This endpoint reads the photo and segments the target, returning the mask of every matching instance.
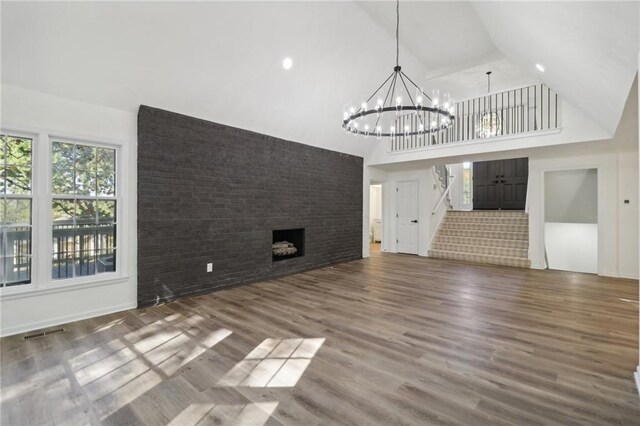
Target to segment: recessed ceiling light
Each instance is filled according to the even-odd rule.
[[[540,64],[536,64],[536,68],[541,72],[544,72],[545,70],[544,66]]]
[[[291,69],[290,68],[292,67],[293,63],[291,58],[289,57],[287,57],[283,60],[282,65],[285,70]]]

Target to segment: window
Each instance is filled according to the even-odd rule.
[[[116,213],[117,209],[116,178],[116,149],[83,144],[54,141],[52,145],[51,158],[52,223],[53,250],[52,257],[52,276],[53,280],[99,274],[116,270]]]
[[[463,173],[462,180],[463,192],[462,203],[467,205],[471,204],[471,184],[472,186],[471,177],[471,162],[463,162]]]
[[[0,134],[1,144],[0,151],[1,175],[0,180],[2,199],[0,218],[0,286],[5,287],[31,283],[32,227],[32,139]]]

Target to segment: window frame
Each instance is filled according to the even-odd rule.
[[[115,263],[116,267],[115,271],[96,273],[92,275],[79,276],[68,278],[59,278],[55,279],[49,275],[49,279],[54,286],[61,284],[79,282],[93,278],[108,277],[118,276],[120,265],[120,250],[119,246],[122,242],[121,237],[121,205],[122,201],[120,196],[121,192],[120,161],[120,147],[108,144],[60,137],[50,136],[47,150],[48,162],[48,177],[47,181],[48,187],[49,225],[48,223],[49,236],[48,245],[49,253],[48,270],[50,273],[53,269],[53,240],[52,236],[53,228],[53,220],[51,208],[54,199],[77,200],[107,200],[116,202],[115,217],[115,239],[116,243],[115,250]],[[115,151],[115,196],[97,196],[54,194],[52,188],[54,166],[51,160],[53,147],[53,143],[62,143],[112,149]]]
[[[130,201],[123,182],[128,179],[129,170],[124,165],[131,160],[129,147],[125,142],[66,135],[56,132],[38,131],[8,127],[1,127],[0,132],[4,134],[32,139],[32,254],[32,270],[31,283],[7,287],[0,287],[0,299],[5,300],[43,294],[62,292],[77,288],[87,288],[129,281],[127,258],[129,254],[128,240],[124,238],[125,234],[123,230],[129,226],[130,216],[129,208],[124,205]],[[116,202],[116,270],[92,275],[60,279],[52,279],[53,257],[53,218],[51,209],[53,197],[52,188],[53,167],[51,155],[54,142],[79,144],[114,149],[116,158],[115,163],[116,171],[116,194],[113,198]]]
[[[37,204],[36,199],[36,167],[37,163],[36,156],[36,147],[38,134],[36,133],[17,131],[2,128],[4,129],[0,129],[0,134],[8,136],[29,139],[31,140],[31,189],[30,194],[11,194],[10,198],[23,199],[31,199],[31,205],[31,278],[29,283],[15,285],[13,286],[0,286],[0,293],[18,292],[27,291],[34,288],[37,277],[36,245],[39,241],[36,235],[36,222],[37,218],[36,213]],[[5,193],[2,199],[6,199],[8,194]]]

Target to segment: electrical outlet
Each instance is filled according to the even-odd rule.
[[[208,273],[213,271],[213,263],[207,263],[207,271]]]

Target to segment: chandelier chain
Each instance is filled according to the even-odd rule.
[[[399,0],[397,0],[396,14],[397,19],[396,26],[396,66],[399,66],[399,21],[400,17],[399,12]]]

